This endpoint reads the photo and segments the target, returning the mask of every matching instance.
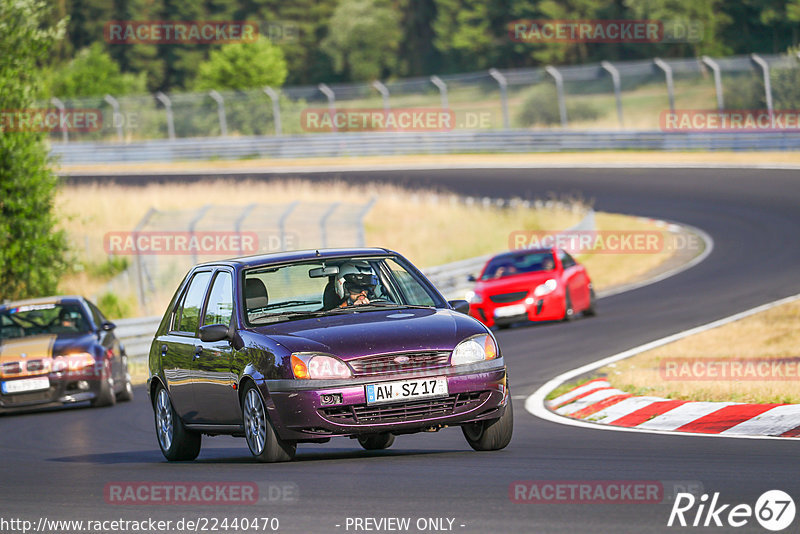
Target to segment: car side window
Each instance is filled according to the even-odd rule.
[[[229,325],[232,317],[233,309],[232,282],[232,278],[230,273],[226,271],[219,271],[215,277],[209,296],[203,323],[203,325],[220,324]]]
[[[562,265],[564,269],[571,267],[576,265],[576,261],[567,253],[562,251],[560,259],[561,259]]]
[[[107,322],[107,320],[100,310],[92,302],[87,302],[89,308],[92,315],[93,320],[98,328],[101,327],[104,322]]]
[[[195,274],[192,279],[186,292],[179,314],[179,324],[177,330],[184,332],[195,333],[197,329],[201,309],[211,273],[204,271]]]

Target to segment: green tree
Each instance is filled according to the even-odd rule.
[[[392,6],[381,0],[343,0],[337,7],[328,25],[328,36],[321,44],[334,61],[334,67],[337,72],[347,74],[350,79],[360,81],[386,78],[394,74],[397,66],[397,53],[402,35],[400,15]]]
[[[56,291],[59,278],[65,268],[66,238],[62,231],[55,231],[55,219],[53,207],[57,178],[48,167],[48,153],[43,133],[27,131],[0,131],[0,297],[5,298],[17,298],[48,294]],[[16,110],[30,108],[41,95],[42,77],[40,68],[54,44],[63,34],[65,25],[46,26],[48,11],[46,2],[39,0],[0,0],[0,110]]]
[[[287,76],[287,66],[282,50],[264,37],[260,38],[252,43],[235,43],[224,45],[218,50],[211,52],[210,58],[199,66],[195,85],[196,89],[243,89],[258,88],[268,85],[274,87],[282,86]]]
[[[50,84],[50,93],[59,97],[98,96],[110,94],[115,96],[146,92],[145,73],[134,74],[130,73],[121,73],[119,66],[104,49],[101,43],[95,42],[91,46],[80,51],[73,60],[57,69],[53,72]]]

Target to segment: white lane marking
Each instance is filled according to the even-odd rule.
[[[685,432],[677,433],[666,431],[612,426],[563,417],[551,411],[545,407],[545,400],[548,394],[563,383],[607,365],[695,334],[715,328],[784,304],[800,300],[800,294],[791,296],[749,309],[722,319],[668,336],[602,359],[561,374],[548,381],[526,399],[525,408],[531,414],[542,419],[560,424],[602,430],[624,432],[640,432],[678,436],[691,436],[754,439],[769,439],[784,440],[791,439],[800,440],[800,438],[785,438],[774,436],[758,436],[730,434],[710,434]]]
[[[727,406],[740,403],[726,402],[688,402],[688,403],[678,406],[637,426],[637,428],[643,429],[664,430],[674,430],[686,424],[717,411]]]
[[[610,424],[617,420],[649,405],[655,402],[659,402],[667,400],[659,397],[650,397],[645,396],[641,397],[631,397],[597,412],[591,415],[589,419],[595,422],[600,422],[606,424]]]
[[[558,406],[567,402],[582,394],[595,389],[611,387],[608,381],[603,380],[598,381],[593,381],[578,387],[548,402],[548,406]]]
[[[600,402],[611,397],[624,394],[624,392],[613,388],[611,389],[603,389],[590,394],[576,401],[556,410],[558,414],[567,415],[572,414],[584,408],[586,408],[598,402]]]
[[[786,405],[784,406],[779,406],[765,412],[758,416],[743,422],[722,432],[723,435],[762,434],[776,436],[800,426],[800,405]]]

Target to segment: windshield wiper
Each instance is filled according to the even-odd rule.
[[[286,320],[316,317],[326,314],[326,311],[288,311],[282,313],[266,314],[254,319],[249,320],[254,324],[267,324]]]

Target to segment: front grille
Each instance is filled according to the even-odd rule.
[[[515,292],[499,294],[490,296],[489,298],[492,302],[497,303],[506,303],[515,302],[523,299],[527,295],[528,291],[518,291],[520,292]]]
[[[398,353],[364,357],[348,361],[356,376],[366,376],[420,370],[437,368],[447,366],[449,362],[450,352],[434,352],[420,352]]]
[[[371,405],[363,404],[320,409],[320,413],[329,420],[342,424],[367,424],[415,421],[433,417],[445,416],[467,411],[485,401],[490,392],[470,392],[451,395],[447,397],[438,399],[428,399],[405,403],[396,403],[381,405]]]
[[[19,393],[0,397],[0,403],[4,406],[14,406],[28,403],[39,402],[43,402],[53,400],[53,388],[48,390],[26,393]]]

